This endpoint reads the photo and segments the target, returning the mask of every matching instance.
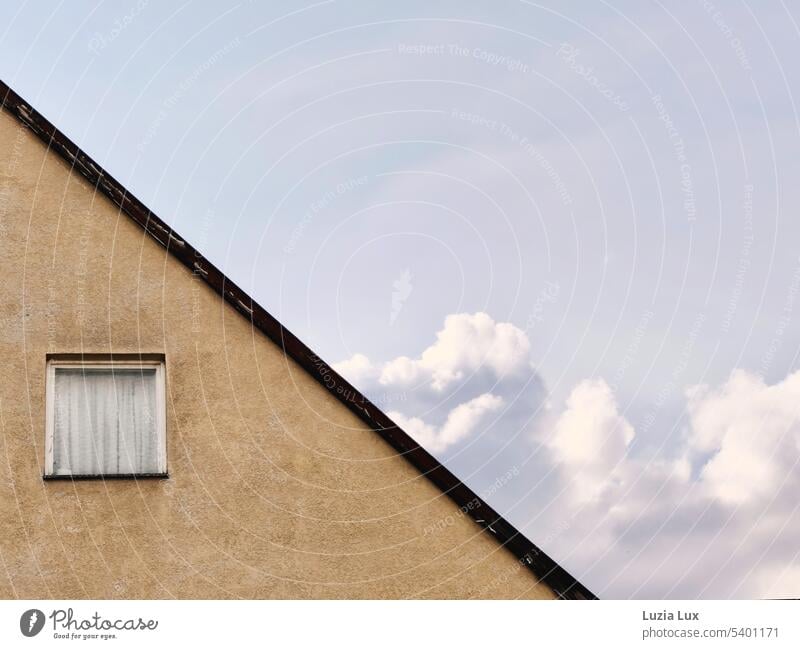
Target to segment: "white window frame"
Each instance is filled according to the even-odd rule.
[[[44,477],[48,479],[101,478],[124,478],[167,477],[166,408],[165,363],[163,356],[155,355],[149,357],[139,356],[78,355],[74,356],[55,356],[48,358],[46,369],[46,392],[45,461]],[[54,474],[55,393],[55,373],[57,369],[76,369],[107,370],[115,368],[126,369],[155,369],[156,393],[155,415],[156,419],[156,433],[158,437],[158,469],[156,473],[136,474]]]

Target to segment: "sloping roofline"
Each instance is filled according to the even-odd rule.
[[[542,582],[549,586],[561,599],[597,599],[597,597],[495,511],[323,360],[211,263],[198,251],[148,208],[0,79],[0,95],[3,107],[42,140],[49,150],[54,151],[143,229],[146,233],[246,318],[302,367],[328,391],[379,435],[467,514],[485,531],[507,549]]]

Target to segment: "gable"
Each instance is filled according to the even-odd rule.
[[[136,200],[23,103],[14,96],[0,116],[0,145],[3,179],[0,189],[0,269],[8,280],[0,291],[0,343],[8,361],[0,372],[7,466],[0,466],[0,518],[4,557],[12,562],[11,578],[0,575],[0,596],[52,597],[552,597],[554,585],[563,596],[592,596],[435,461],[317,357]],[[47,353],[163,353],[166,357],[169,480],[128,482],[42,482],[44,366]],[[474,517],[493,527],[491,533],[474,522]]]

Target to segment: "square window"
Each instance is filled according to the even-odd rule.
[[[164,366],[163,361],[128,360],[117,357],[105,360],[52,359],[47,362],[47,412],[45,477],[133,477],[162,476],[166,474],[166,456]]]

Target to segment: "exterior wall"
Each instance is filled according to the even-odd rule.
[[[549,598],[554,594],[386,444],[269,341],[153,241],[9,115],[0,110],[0,419],[0,598],[469,598]],[[130,481],[43,481],[46,354],[160,352],[166,355],[169,479]]]

